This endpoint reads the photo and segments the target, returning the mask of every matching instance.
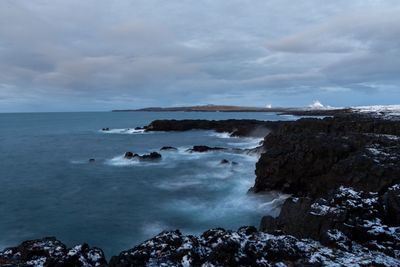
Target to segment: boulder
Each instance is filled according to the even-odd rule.
[[[226,159],[222,159],[220,162],[220,164],[225,165],[226,164],[230,164],[230,161]]]

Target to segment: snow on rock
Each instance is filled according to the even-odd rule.
[[[122,252],[117,256],[112,257],[109,263],[105,261],[103,252],[97,248],[91,248],[86,244],[78,245],[69,249],[55,238],[46,238],[24,242],[17,247],[5,249],[0,255],[0,266],[83,266],[87,267],[98,266],[124,267],[129,266],[210,266],[361,266],[400,266],[400,229],[398,221],[390,222],[386,219],[397,213],[396,204],[400,196],[400,184],[395,184],[387,189],[386,193],[365,192],[342,186],[325,198],[311,199],[306,197],[288,198],[282,210],[277,230],[270,228],[268,232],[259,231],[254,227],[246,226],[234,231],[218,228],[209,230],[200,235],[183,235],[179,230],[165,231],[131,249]],[[289,216],[286,221],[281,219],[282,213]],[[286,227],[288,222],[294,228]],[[297,236],[303,231],[303,236]]]
[[[107,266],[103,251],[97,248],[91,248],[86,244],[76,246],[68,250],[65,245],[53,237],[47,237],[42,239],[26,241],[22,243],[17,247],[9,248],[0,253],[0,266],[30,266],[34,267],[49,266],[65,267],[72,266],[94,267],[95,266],[100,267]]]
[[[350,108],[355,112],[371,114],[372,115],[388,119],[396,120],[400,120],[400,105],[375,105],[371,106],[359,106]]]
[[[400,258],[400,214],[399,210],[400,196],[400,185],[396,184],[387,189],[386,193],[368,192],[358,191],[349,187],[341,186],[328,197],[313,200],[306,197],[300,197],[295,203],[289,199],[283,206],[281,213],[276,219],[266,215],[262,220],[261,229],[270,233],[280,233],[291,234],[298,238],[311,238],[332,249],[355,254],[358,259],[362,250],[372,255],[378,255],[379,260],[383,257],[380,253],[396,259]],[[313,259],[328,259],[327,253],[317,254]]]
[[[354,249],[346,251],[327,247],[316,241],[308,239],[300,239],[287,235],[274,235],[258,231],[253,227],[242,227],[237,231],[228,231],[220,228],[207,231],[199,236],[185,236],[176,231],[164,232],[148,241],[111,259],[110,266],[219,266],[302,266],[306,265],[327,266],[373,266],[379,264],[383,266],[396,266],[400,264],[400,260],[379,252],[366,250],[360,246],[354,245]],[[338,241],[346,238],[343,234],[331,232]],[[186,241],[191,243],[190,249],[187,249]]]

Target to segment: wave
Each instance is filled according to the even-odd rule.
[[[143,129],[125,128],[121,128],[123,129],[116,129],[102,130],[104,129],[99,130],[99,132],[109,134],[141,134],[145,133],[145,130]]]
[[[256,214],[256,216],[265,215],[267,214],[275,217],[279,215],[280,209],[284,201],[289,196],[285,195],[273,195],[275,194],[261,196],[257,196],[245,193],[237,194],[231,191],[228,195],[215,201],[200,200],[197,198],[175,200],[164,204],[168,209],[182,212],[191,216],[195,216],[197,220],[204,222],[207,221],[213,221],[217,219],[229,220],[229,218],[237,218],[237,216],[243,216],[243,214]]]
[[[280,209],[283,204],[288,197],[290,197],[290,195],[288,194],[276,193],[277,197],[268,202],[262,203],[259,206],[259,208],[265,209],[272,210]],[[272,191],[271,194],[274,194]]]
[[[231,133],[225,132],[211,132],[210,131],[209,136],[211,136],[223,139],[236,138],[234,137],[233,137],[229,134]]]
[[[128,159],[123,156],[125,155],[121,155],[105,161],[106,166],[107,165],[114,166],[154,166],[155,164],[160,165],[166,164],[164,162],[160,161],[146,161],[133,158],[134,159]]]
[[[263,139],[264,138],[254,137],[243,137],[231,136],[230,133],[226,132],[218,133],[220,132],[211,132],[207,135],[214,137],[216,137],[222,139],[230,139],[230,142],[227,143],[228,146],[240,148],[250,148],[258,146],[259,144]]]
[[[106,161],[107,166],[108,165],[115,166],[126,166],[139,165],[139,161],[137,160],[131,159],[127,159],[123,156],[117,156],[113,158]]]
[[[200,181],[193,181],[188,180],[184,181],[176,181],[162,182],[157,185],[158,188],[170,191],[174,191],[179,190],[186,188],[194,187],[203,185],[204,184]]]
[[[263,141],[263,138],[258,138],[247,137],[243,138],[238,138],[236,142],[229,142],[227,143],[230,147],[231,146],[239,148],[251,148],[259,146],[261,141]]]

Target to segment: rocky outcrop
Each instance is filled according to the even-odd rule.
[[[159,160],[163,157],[157,152],[152,152],[148,154],[140,155],[136,153],[130,152],[129,151],[124,154],[124,158],[129,159],[147,160]]]
[[[359,264],[365,266],[395,266],[400,264],[399,260],[378,251],[364,251],[361,246],[354,245],[351,249],[345,250],[334,249],[322,245],[318,242],[308,239],[301,240],[289,235],[273,235],[257,231],[254,227],[243,227],[236,231],[227,231],[223,229],[212,229],[205,232],[201,236],[182,235],[179,230],[162,233],[132,249],[123,252],[118,256],[113,257],[110,261],[110,266],[116,267],[135,266],[324,266],[331,265],[346,266]]]
[[[298,238],[310,238],[321,242],[323,245],[346,251],[350,251],[355,245],[364,247],[366,250],[379,251],[391,257],[400,258],[400,224],[393,224],[392,217],[389,216],[387,208],[394,205],[397,200],[389,200],[386,196],[382,197],[377,193],[356,191],[351,188],[341,187],[328,198],[321,198],[314,200],[306,197],[298,198],[289,198],[283,205],[280,215],[276,218],[268,216],[264,217],[261,222],[260,229],[267,232],[292,235]],[[388,194],[398,189],[400,185],[396,185],[388,189]]]
[[[344,117],[345,118],[306,119],[282,125],[279,129],[266,137],[263,144],[265,150],[256,165],[256,180],[253,190],[257,192],[268,190],[278,190],[298,196],[309,196],[313,198],[323,196],[343,185],[366,191],[382,191],[400,180],[400,144],[398,134],[400,134],[400,123],[390,122],[384,120]]]
[[[108,266],[102,250],[94,247],[92,248],[85,244],[76,246],[72,248],[67,248],[64,244],[53,237],[49,237],[41,239],[26,241],[16,247],[8,248],[0,252],[0,266],[36,266],[61,267],[80,266],[93,267],[91,266],[103,267]]]
[[[163,232],[151,239],[131,249],[122,252],[117,256],[112,257],[107,265],[102,251],[97,248],[91,248],[85,244],[76,246],[70,249],[54,238],[46,238],[38,240],[26,241],[17,247],[6,249],[0,253],[0,266],[52,266],[56,267],[84,266],[88,267],[95,266],[125,267],[132,266],[254,266],[373,266],[400,266],[400,260],[376,249],[367,250],[358,244],[350,241],[338,231],[330,232],[332,243],[328,246],[310,239],[299,239],[291,235],[273,234],[258,231],[253,227],[242,227],[235,231],[230,231],[219,228],[208,230],[199,236],[183,235],[179,230]]]
[[[325,246],[338,251],[352,252],[356,248],[370,252],[375,251],[397,259],[400,258],[400,132],[400,123],[370,117],[353,115],[323,119],[304,119],[283,124],[279,129],[266,136],[263,145],[265,150],[256,165],[256,181],[253,188],[254,192],[277,190],[294,195],[284,202],[279,217],[264,216],[261,222],[260,230],[277,235],[291,235],[297,238],[316,240]]]
[[[277,122],[253,120],[222,120],[218,121],[208,120],[155,120],[145,127],[146,131],[177,131],[200,130],[213,130],[217,132],[226,132],[231,134],[231,136],[244,136],[263,137],[268,134],[271,130],[278,129],[276,128],[284,122]]]
[[[383,202],[382,202],[384,213],[384,221],[385,221],[390,225],[400,225],[400,185],[395,185],[391,187],[387,190],[387,191],[383,196]]]

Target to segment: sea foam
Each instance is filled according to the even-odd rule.
[[[123,129],[116,129],[102,130],[104,129],[99,130],[99,132],[109,134],[141,134],[145,133],[145,130],[143,129],[125,128],[121,128]]]

